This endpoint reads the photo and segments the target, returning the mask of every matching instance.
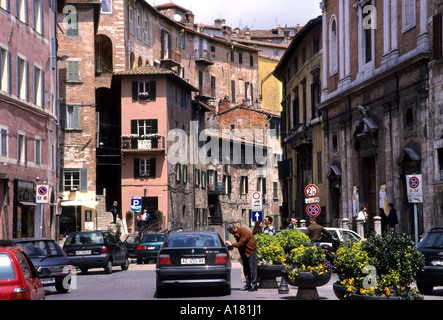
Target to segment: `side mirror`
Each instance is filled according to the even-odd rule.
[[[231,245],[226,247],[228,248],[227,249],[230,251],[231,251],[235,248]]]

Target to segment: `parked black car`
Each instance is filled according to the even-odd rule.
[[[70,287],[70,283],[71,265],[67,256],[55,240],[46,238],[22,238],[20,239],[12,239],[0,240],[0,245],[15,246],[20,248],[28,255],[36,269],[43,286],[55,286],[58,293],[65,293],[69,291]]]
[[[422,294],[431,294],[433,290],[434,286],[443,286],[443,228],[435,228],[426,233],[418,245],[418,250],[425,256],[425,269],[416,276],[417,287]]]
[[[168,289],[179,287],[203,287],[214,286],[222,288],[222,293],[227,295],[231,293],[231,263],[229,253],[225,244],[216,232],[198,231],[192,232],[178,232],[170,234],[165,241],[159,252],[156,267],[156,281],[157,297],[164,295]]]
[[[84,231],[80,232],[72,232],[65,241],[63,249],[67,255],[71,264],[77,267],[79,267],[82,273],[87,273],[89,268],[104,268],[106,273],[111,274],[113,266],[121,266],[122,270],[127,270],[129,266],[129,262],[126,248],[123,242],[114,235],[107,231]]]
[[[138,234],[128,234],[124,242],[125,245],[128,253],[128,257],[131,258],[137,258],[137,247],[139,246],[140,242],[140,238]]]

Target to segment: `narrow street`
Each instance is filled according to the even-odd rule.
[[[242,275],[241,265],[235,261],[232,268],[231,279],[232,293],[228,296],[222,296],[218,295],[217,291],[204,289],[196,290],[178,290],[166,298],[158,299],[155,295],[155,264],[148,264],[138,265],[132,262],[128,271],[122,271],[117,267],[113,267],[113,274],[105,274],[103,269],[91,269],[87,275],[78,274],[73,283],[74,287],[66,294],[59,294],[51,287],[46,288],[46,300],[152,300],[156,301],[163,300],[213,300],[217,301],[232,300],[254,301],[274,300],[291,301],[295,300],[298,288],[289,286],[290,290],[288,294],[279,294],[277,289],[260,289],[255,292],[239,291],[244,285]],[[322,287],[318,287],[318,292],[321,300],[338,300],[333,291],[332,285],[337,279],[337,275],[334,273],[328,284]],[[433,295],[425,295],[424,300],[443,300],[443,287],[438,287],[434,290]]]

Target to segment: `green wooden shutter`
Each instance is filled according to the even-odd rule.
[[[140,178],[140,167],[139,163],[141,161],[137,158],[135,158],[134,161],[134,178]]]
[[[60,113],[60,119],[61,129],[66,129],[66,128],[67,122],[66,124],[67,118],[66,120],[67,107],[65,106],[61,106]]]
[[[73,129],[80,129],[80,107],[78,106],[73,106],[73,119],[74,117]]]
[[[138,95],[138,82],[136,81],[132,81],[132,99],[133,101],[137,101],[139,100]]]
[[[151,81],[149,86],[150,86],[149,94],[149,98],[151,101],[155,101],[156,99],[156,81]]]
[[[80,169],[80,191],[87,191],[87,169]]]
[[[131,120],[131,134],[138,134],[137,129],[137,120]]]
[[[150,161],[150,173],[149,173],[151,178],[156,178],[156,158],[151,158]]]

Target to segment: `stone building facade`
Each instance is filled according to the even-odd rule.
[[[381,207],[387,213],[387,203],[392,202],[397,209],[400,222],[399,228],[411,234],[421,233],[431,226],[432,215],[428,201],[418,205],[418,216],[414,216],[413,204],[408,203],[406,191],[406,174],[423,174],[423,192],[428,195],[434,178],[429,175],[430,162],[429,151],[429,131],[428,72],[427,67],[430,56],[428,24],[428,4],[427,0],[415,1],[390,1],[386,0],[360,1],[339,0],[322,2],[323,52],[322,88],[322,101],[319,108],[323,117],[325,140],[325,169],[327,173],[326,188],[328,213],[327,224],[334,225],[338,218],[354,219],[361,206],[366,206],[369,214],[369,232],[373,232],[373,219]]]
[[[318,220],[322,223],[326,222],[328,214],[324,162],[326,156],[324,148],[323,118],[319,108],[321,89],[321,72],[323,68],[322,56],[324,52],[322,46],[322,17],[320,16],[309,21],[294,37],[288,49],[281,59],[274,72],[278,79],[282,82],[283,88],[282,112],[281,123],[283,160],[280,164],[280,175],[283,193],[283,218],[287,221],[291,217],[307,220],[304,190],[307,185],[314,184],[319,188],[318,196],[321,213]]]

